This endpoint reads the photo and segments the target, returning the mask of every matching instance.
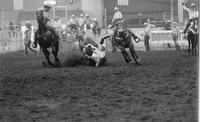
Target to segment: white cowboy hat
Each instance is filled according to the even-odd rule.
[[[193,3],[191,3],[191,7],[195,7],[197,6]]]
[[[52,5],[50,3],[46,3],[45,2],[44,7],[48,8],[52,8]]]
[[[119,8],[117,7],[115,7],[114,10],[119,10]]]
[[[73,18],[76,16],[74,15],[70,16]]]

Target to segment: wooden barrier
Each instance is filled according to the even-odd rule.
[[[0,31],[0,54],[3,53],[17,51],[22,50],[24,49],[23,40],[21,39],[21,35],[18,33],[14,33],[10,31]]]

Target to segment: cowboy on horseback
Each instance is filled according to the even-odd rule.
[[[40,24],[53,34],[54,36],[55,41],[58,41],[59,40],[59,36],[57,32],[56,32],[54,27],[50,25],[49,20],[50,22],[49,13],[52,7],[51,4],[47,3],[48,4],[45,4],[43,9],[40,9],[37,11],[37,15],[38,25]],[[37,30],[34,37],[33,48],[36,48],[37,47],[38,37],[40,38],[39,31],[40,30]],[[41,16],[38,14],[39,13],[41,13]],[[41,35],[41,32],[40,33]]]
[[[113,26],[115,26],[116,25],[118,21],[123,19],[123,15],[117,6],[116,8],[115,6],[114,11],[114,15],[112,21]]]
[[[100,44],[103,44],[105,39],[111,37],[113,45],[114,45],[119,48],[124,57],[125,61],[132,64],[133,62],[133,61],[129,56],[125,49],[128,47],[134,60],[136,65],[140,65],[139,61],[141,61],[134,48],[134,45],[132,41],[132,36],[136,42],[137,44],[140,40],[140,38],[138,37],[131,31],[127,28],[126,27],[124,23],[124,19],[123,16],[117,7],[114,8],[115,12],[112,23],[115,28],[114,29],[114,33],[106,36],[101,39]]]
[[[183,5],[183,9],[189,13],[189,21],[187,23],[185,28],[183,32],[185,34],[190,26],[190,25],[193,20],[198,18],[199,14],[199,13],[196,7],[197,7],[193,2],[191,5],[191,9],[187,8],[185,4],[186,3],[182,3]]]
[[[115,27],[114,31],[114,35],[115,39],[121,39],[119,38],[120,34],[118,33],[122,33],[126,35],[131,34],[133,37],[135,41],[136,39],[136,42],[139,42],[140,40],[134,33],[127,28],[126,27],[125,25],[123,16],[118,7],[115,7],[114,10],[115,11],[112,21],[112,25],[113,23],[112,28],[113,26]]]

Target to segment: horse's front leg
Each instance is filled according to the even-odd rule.
[[[49,55],[50,57],[50,53],[47,49],[47,48],[43,49],[42,50],[42,51],[44,54],[49,65],[53,65],[51,61],[50,60]]]
[[[136,52],[134,48],[134,44],[132,43],[129,44],[129,49],[134,60],[135,60],[137,66],[137,64],[141,64],[138,62],[140,60],[139,57]]]
[[[59,49],[59,42],[56,42],[56,44],[53,44],[52,49],[52,54],[54,55],[55,63],[60,63],[59,58],[57,57]]]
[[[124,58],[126,63],[128,63],[132,61],[125,49],[121,49],[121,52]]]
[[[192,39],[188,38],[188,53],[192,52],[191,51],[190,46],[191,48],[191,40]]]

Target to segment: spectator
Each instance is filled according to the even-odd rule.
[[[12,32],[14,29],[14,25],[11,21],[9,24],[9,28]]]
[[[72,28],[70,29],[73,30],[77,30],[77,25],[78,23],[76,17],[75,19],[75,15],[72,15],[69,21],[68,22],[68,27]]]
[[[54,20],[54,27],[55,27],[57,32],[63,31],[62,30],[62,24],[61,20],[57,17],[55,17]]]
[[[146,23],[143,24],[146,26],[144,32],[144,43],[146,50],[146,51],[150,51],[149,38],[150,40],[150,32],[152,27],[154,27],[156,26],[150,23],[152,21],[149,19],[148,18]]]
[[[88,14],[86,14],[85,21],[84,23],[86,24],[86,29],[89,30],[91,29],[91,25],[90,27],[91,23],[91,20]]]
[[[10,38],[14,36],[14,25],[11,21],[9,24],[9,26],[10,32],[8,32],[10,37]]]
[[[32,28],[32,23],[31,25],[30,21],[27,21],[26,26],[27,29],[31,30]]]
[[[178,37],[180,32],[178,28],[177,23],[174,23],[174,28],[172,32],[172,36],[175,46],[176,51],[180,51],[180,45],[178,43]]]
[[[171,21],[170,20],[166,20],[165,23],[165,30],[171,30]]]
[[[93,20],[93,26],[92,29],[95,36],[97,34],[100,35],[100,29],[98,21],[95,17]]]
[[[82,13],[78,19],[78,25],[82,28],[84,28],[84,17]]]

